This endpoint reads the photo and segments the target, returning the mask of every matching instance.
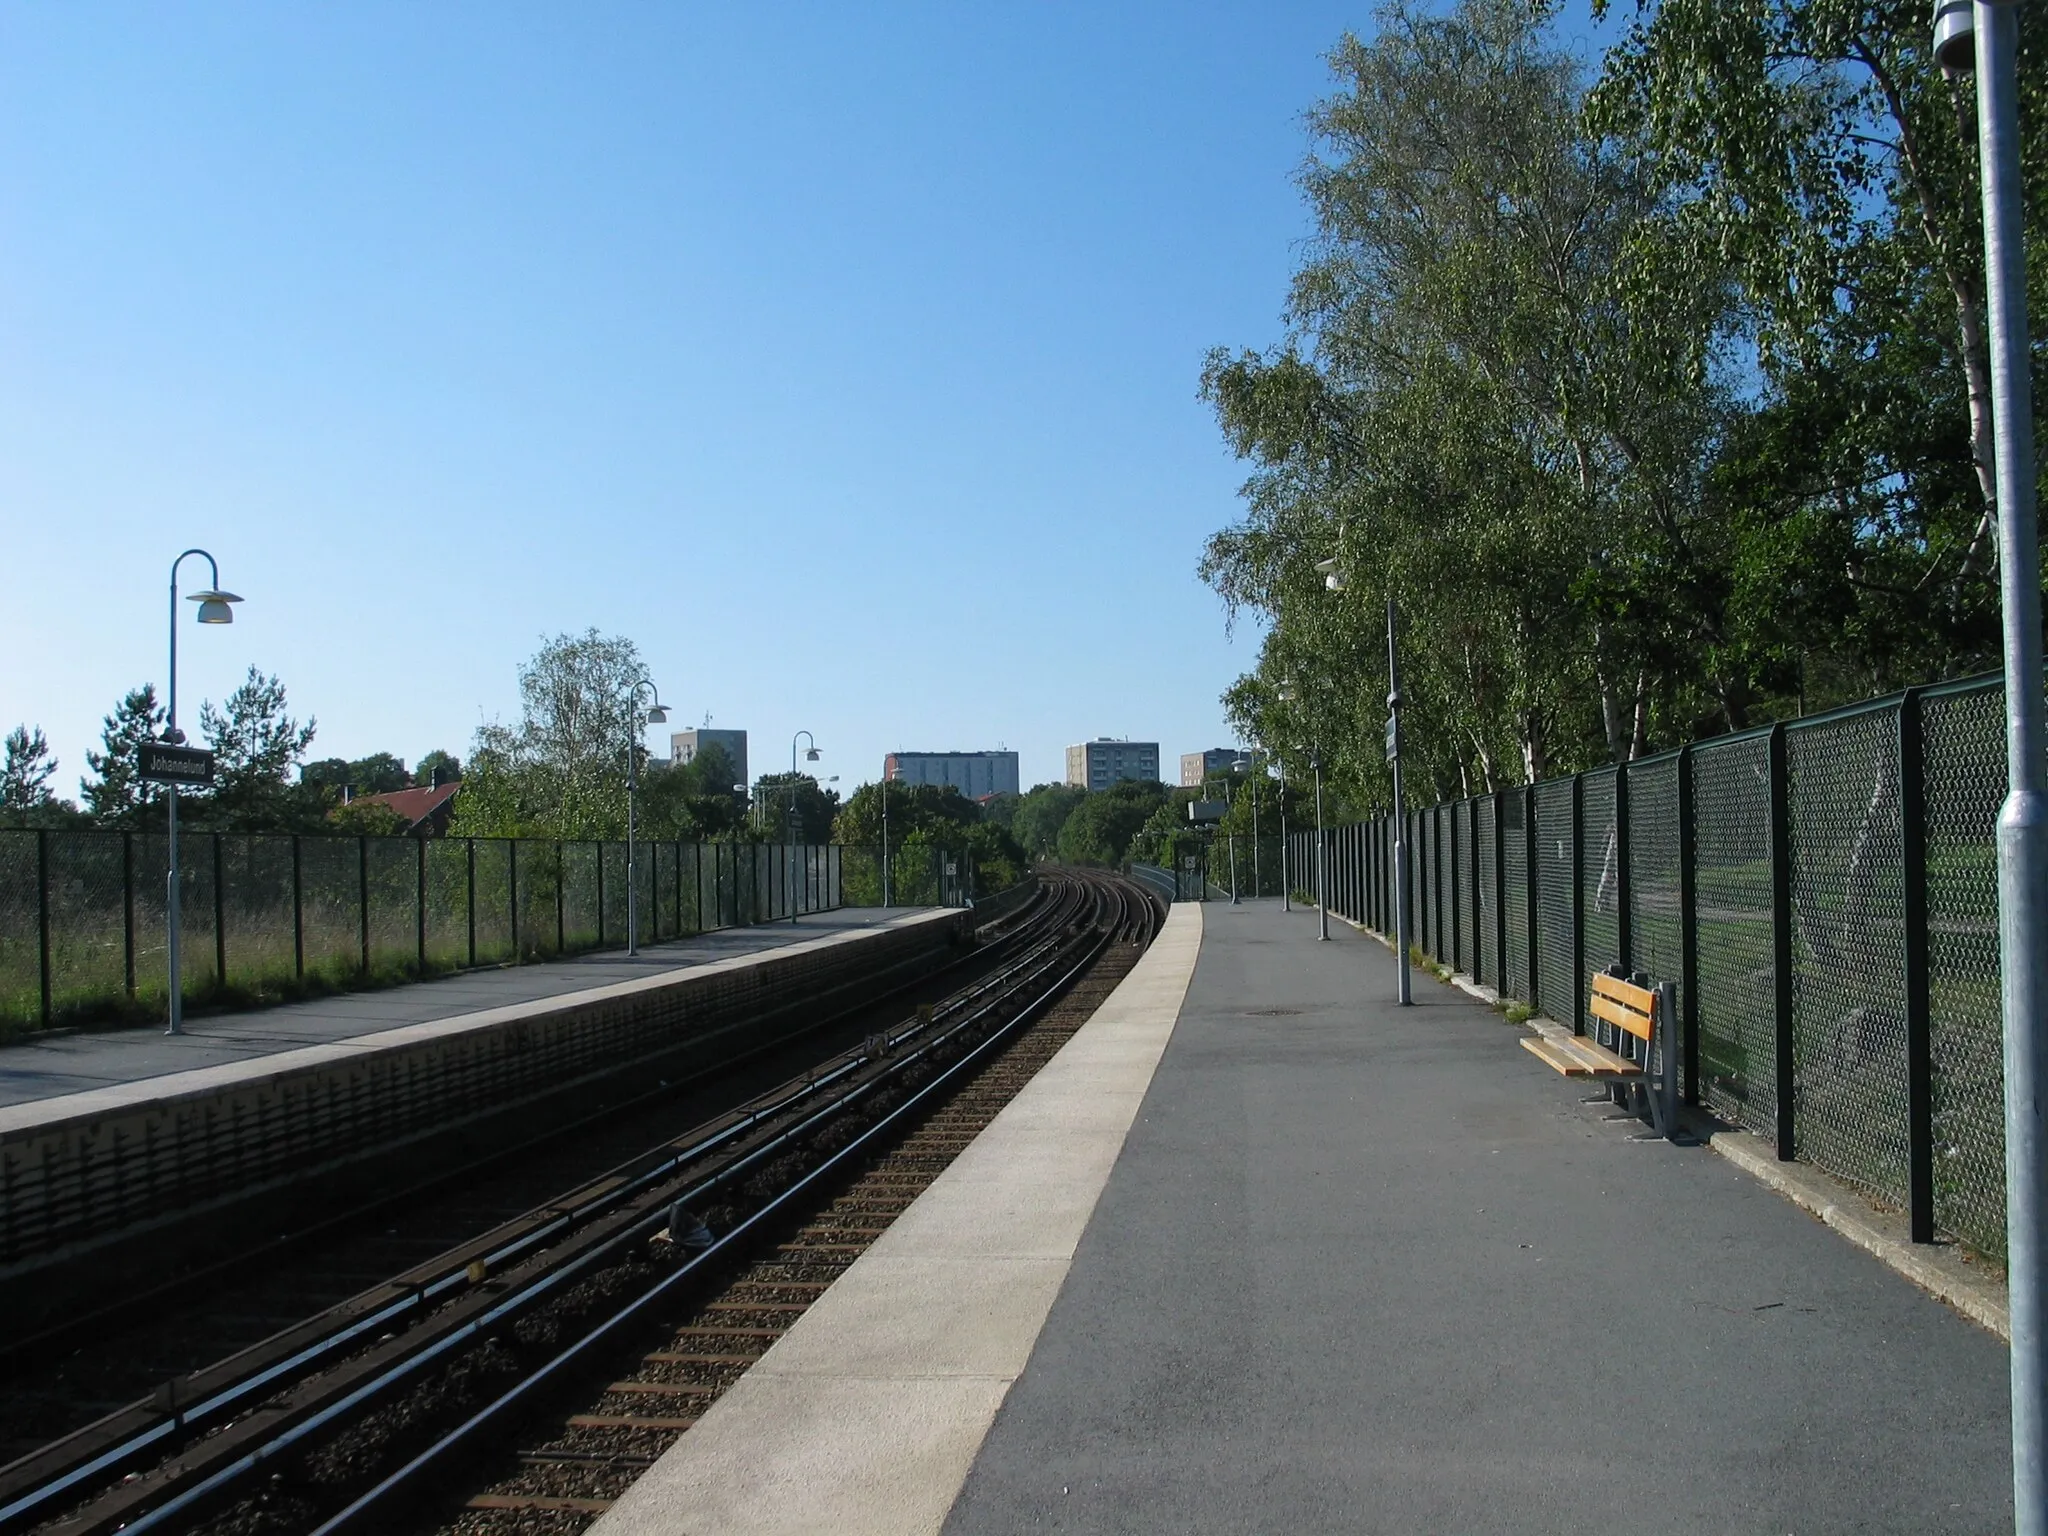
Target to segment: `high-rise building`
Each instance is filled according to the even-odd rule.
[[[699,727],[671,733],[672,762],[678,767],[688,764],[706,747],[715,745],[721,748],[731,760],[734,772],[732,783],[736,785],[752,784],[748,769],[748,749],[747,732],[742,729]]]
[[[1013,750],[962,752],[895,752],[885,759],[885,776],[894,781],[915,784],[951,785],[972,800],[999,793],[1019,794],[1019,754]]]
[[[1221,747],[1193,753],[1185,753],[1180,756],[1180,786],[1185,787],[1200,787],[1209,777],[1231,774],[1243,754],[1236,748]]]
[[[1159,778],[1159,748],[1157,743],[1138,742],[1102,737],[1089,742],[1069,746],[1066,750],[1066,782],[1070,785],[1096,790],[1125,779],[1157,782]]]

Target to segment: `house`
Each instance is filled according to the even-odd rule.
[[[431,786],[422,786],[384,793],[354,796],[350,804],[381,804],[389,807],[406,821],[406,835],[437,837],[445,834],[452,815],[454,799],[461,786],[458,780]]]

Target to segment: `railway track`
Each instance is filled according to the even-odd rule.
[[[394,1530],[400,1513],[437,1498],[455,1469],[502,1452],[506,1430],[585,1382],[591,1360],[615,1355],[618,1340],[669,1324],[677,1307],[718,1307],[693,1327],[726,1326],[720,1349],[640,1350],[638,1355],[706,1356],[652,1361],[670,1373],[700,1366],[729,1381],[821,1290],[859,1245],[849,1240],[797,1258],[768,1255],[758,1245],[806,1220],[865,1163],[978,1071],[1005,1082],[1086,1018],[1056,1005],[1072,988],[1075,1000],[1149,940],[1158,909],[1131,886],[1097,877],[1059,877],[990,936],[1001,948],[992,972],[750,1101],[618,1163],[580,1185],[272,1335],[260,1346],[179,1378],[174,1390],[128,1406],[0,1471],[0,1528],[57,1532]],[[698,1402],[703,1394],[651,1377],[613,1374],[595,1406],[563,1421],[575,1444],[526,1449],[505,1489],[480,1491],[460,1520],[513,1519],[497,1529],[549,1529],[592,1518],[600,1495],[527,1491],[527,1483],[603,1486],[656,1455],[646,1437],[679,1434],[691,1413],[649,1411],[649,1404]],[[857,1240],[891,1207],[881,1188],[912,1198],[903,1173],[944,1149],[948,1121],[932,1119],[928,1140],[857,1200],[865,1222],[831,1230]],[[367,1253],[350,1258],[351,1268],[374,1268]]]

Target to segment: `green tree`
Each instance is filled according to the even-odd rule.
[[[387,803],[375,800],[357,799],[344,804],[336,804],[327,811],[325,819],[329,829],[337,833],[348,835],[391,836],[403,835],[410,829],[407,819]]]
[[[1972,76],[1947,76],[1933,65],[1928,7],[1897,0],[1766,0],[1716,7],[1637,0],[1625,40],[1610,52],[1589,112],[1598,128],[1630,141],[1668,196],[1642,231],[1627,274],[1637,313],[1648,313],[1691,286],[1733,278],[1760,364],[1759,419],[1727,455],[1726,481],[1744,503],[1751,526],[1740,575],[1748,612],[1782,613],[1779,660],[1801,672],[1811,652],[1855,694],[1991,664],[1997,652],[1995,501]],[[2020,28],[2021,154],[2031,246],[2048,237],[2048,52],[2037,28]],[[2036,261],[2029,276],[2036,345],[2048,334],[2048,272]]]
[[[1125,862],[1134,837],[1171,796],[1167,786],[1155,781],[1127,780],[1088,794],[1061,826],[1057,850],[1059,858],[1066,863],[1115,867]]]
[[[460,758],[438,747],[422,755],[413,771],[412,782],[417,787],[427,787],[435,784],[437,772],[442,784],[460,782],[462,775]]]
[[[754,792],[758,825],[769,841],[782,841],[788,837],[791,812],[797,813],[799,840],[810,844],[830,841],[841,802],[837,792],[823,786],[812,775],[780,773],[761,776],[756,782]]]
[[[1066,820],[1087,797],[1086,788],[1060,783],[1044,783],[1034,786],[1021,797],[1011,813],[1010,831],[1031,858],[1049,858],[1055,855],[1061,830]]]
[[[292,779],[316,733],[316,722],[310,718],[302,725],[289,715],[286,691],[276,675],[266,676],[252,665],[245,679],[217,711],[210,701],[201,705],[201,730],[215,755],[215,780],[211,793],[198,802],[207,821],[222,829],[245,831],[289,829],[324,810],[324,803],[297,792]]]
[[[49,786],[58,766],[41,729],[19,725],[4,737],[4,759],[0,759],[0,814],[18,823],[41,819],[58,804]]]
[[[82,786],[86,810],[102,826],[132,828],[141,825],[150,808],[161,802],[162,790],[139,779],[141,746],[156,740],[164,725],[165,713],[152,684],[146,683],[124,695],[113,713],[103,718],[102,750],[86,752],[90,776]]]
[[[413,782],[402,759],[387,752],[379,752],[354,760],[330,758],[307,764],[301,774],[301,783],[323,785],[338,792],[345,787],[355,795],[388,793],[408,787]]]
[[[627,751],[640,744],[646,717],[636,689],[646,672],[632,641],[603,635],[593,628],[580,635],[558,634],[519,670],[523,714],[516,727],[493,722],[477,731],[451,831],[459,835],[529,835],[567,839],[622,838],[625,832]]]
[[[1327,707],[1297,723],[1320,734],[1335,768],[1361,795],[1384,794],[1385,771],[1374,750],[1385,683],[1384,602],[1398,595],[1405,615],[1410,736],[1436,776],[1485,788],[1643,749],[1658,731],[1684,732],[1713,697],[1740,711],[1749,687],[1744,657],[1718,643],[1727,628],[1731,523],[1708,474],[1734,402],[1715,365],[1730,301],[1724,286],[1706,282],[1647,317],[1632,310],[1615,275],[1659,197],[1624,147],[1585,131],[1579,66],[1517,0],[1464,0],[1446,13],[1383,8],[1373,42],[1346,37],[1330,58],[1340,89],[1310,113],[1318,152],[1302,175],[1318,231],[1291,291],[1289,339],[1269,354],[1212,355],[1203,382],[1231,445],[1253,464],[1245,521],[1211,540],[1201,570],[1233,609],[1250,606],[1271,622],[1258,673],[1225,698],[1233,719],[1300,756],[1312,742],[1272,735],[1270,703],[1283,676],[1319,685]],[[1318,562],[1334,560],[1346,590],[1328,592]]]

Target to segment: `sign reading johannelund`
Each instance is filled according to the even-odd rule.
[[[183,786],[203,786],[212,784],[214,775],[214,753],[208,749],[145,742],[140,748],[139,775],[145,781]]]

